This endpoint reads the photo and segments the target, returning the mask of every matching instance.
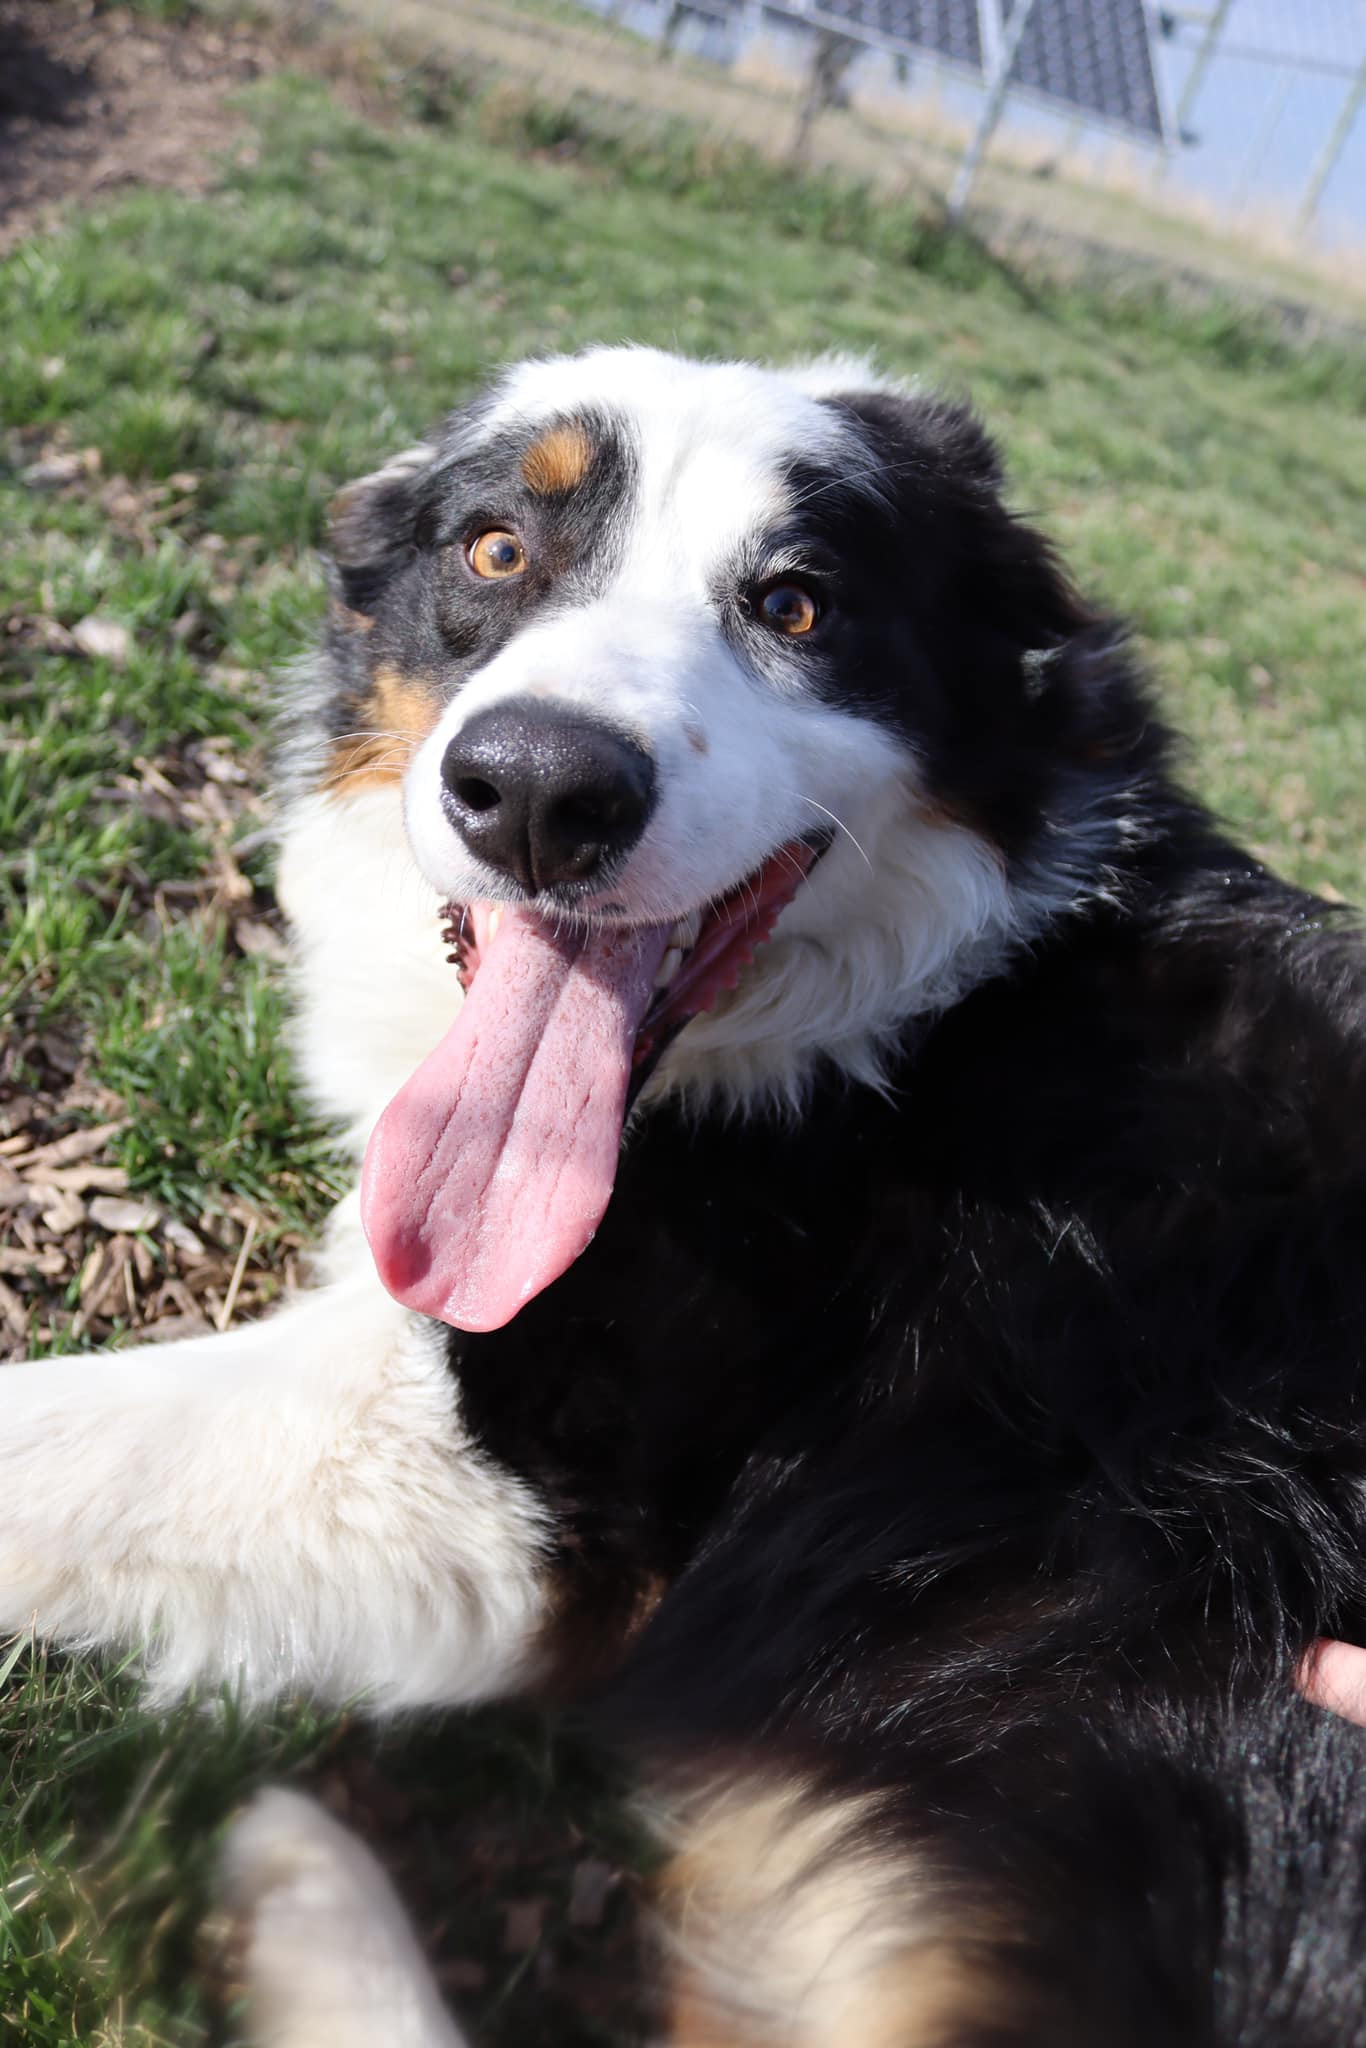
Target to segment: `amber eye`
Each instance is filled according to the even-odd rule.
[[[466,553],[469,564],[476,575],[491,580],[512,578],[521,575],[527,567],[527,556],[522,543],[516,535],[505,530],[491,530],[480,535],[467,545]]]
[[[757,600],[757,614],[764,625],[787,637],[798,637],[811,631],[818,621],[819,609],[814,597],[800,584],[781,582],[767,588]]]

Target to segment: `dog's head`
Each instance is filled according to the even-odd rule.
[[[911,1017],[946,1005],[1098,881],[1131,820],[1144,713],[1131,687],[1114,683],[1113,635],[1083,612],[1044,543],[1003,508],[996,454],[970,413],[833,361],[790,372],[686,361],[643,350],[600,350],[520,367],[435,436],[342,495],[334,522],[333,671],[341,677],[329,778],[336,790],[397,778],[417,863],[446,903],[469,1000],[460,1022],[381,1121],[367,1166],[366,1219],[386,1282],[417,1307],[466,1327],[493,1327],[565,1267],[592,1235],[610,1190],[626,1106],[639,1086],[794,1100],[821,1056],[876,1085],[884,1049]]]

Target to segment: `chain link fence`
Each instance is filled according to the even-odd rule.
[[[1130,275],[1146,266],[1179,285],[1274,300],[1291,320],[1360,323],[1366,307],[1366,0],[1299,0],[1290,29],[1281,0],[1201,0],[1201,5],[1156,7],[1139,0],[621,0],[278,0],[295,21],[331,33],[350,24],[377,31],[416,68],[535,96],[552,114],[580,115],[653,145],[684,131],[713,148],[741,147],[779,164],[824,172],[933,209],[962,212],[981,239],[1005,257]],[[1334,224],[1321,243],[1309,233],[1314,220]]]

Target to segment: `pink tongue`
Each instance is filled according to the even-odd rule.
[[[667,942],[668,927],[590,936],[555,933],[531,912],[507,910],[493,941],[481,949],[478,971],[455,1025],[384,1111],[368,1144],[362,1184],[362,1219],[381,1280],[390,1293],[411,1308],[467,1331],[499,1328],[576,1260],[591,1240],[610,1198],[616,1172],[634,1044]]]

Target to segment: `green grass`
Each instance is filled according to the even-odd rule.
[[[314,1226],[339,1184],[324,1132],[307,1124],[290,1087],[278,969],[234,954],[213,918],[180,914],[160,891],[211,875],[224,835],[117,793],[207,739],[262,780],[266,676],[306,639],[321,597],[311,557],[328,495],[465,395],[493,362],[626,336],[695,351],[772,356],[854,349],[974,397],[1010,451],[1015,502],[1058,535],[1084,587],[1131,615],[1193,745],[1194,780],[1234,825],[1300,879],[1358,897],[1366,806],[1366,708],[1362,655],[1366,364],[1340,352],[1296,353],[1240,314],[1026,287],[965,243],[829,182],[796,183],[675,137],[634,155],[574,114],[457,93],[415,128],[367,126],[312,83],[277,78],[249,98],[259,147],[207,201],[141,192],[81,217],[0,267],[0,416],[10,454],[0,473],[0,611],[72,626],[95,611],[132,631],[123,668],[17,634],[0,689],[0,1020],[81,1033],[98,1079],[138,1109],[122,1155],[132,1179],[187,1218],[237,1197],[294,1226]],[[20,1657],[0,1683],[11,1814],[0,1838],[0,2028],[29,2043],[142,2048],[204,2039],[206,1997],[188,1965],[215,1829],[238,1794],[265,1772],[328,1763],[361,1738],[289,1713],[261,1730],[195,1710],[160,1728],[132,1710],[128,1682]],[[585,1827],[604,1826],[602,1801],[535,1732],[498,1720],[394,1754],[395,1782],[437,1786],[433,1810],[449,1817],[515,1787],[520,1815],[575,1806]],[[489,1966],[493,2036],[536,2041],[538,1987],[505,1957]],[[44,433],[102,456],[100,476],[55,496],[21,484]],[[497,1956],[480,1901],[452,1879],[457,1946]],[[105,484],[119,474],[146,515],[111,510]],[[241,864],[264,897],[269,857],[257,848]]]
[[[265,1774],[279,1776],[317,1755],[328,1737],[326,1725],[301,1712],[275,1723],[244,1719],[229,1700],[219,1704],[208,1740],[203,1710],[190,1707],[157,1724],[135,1710],[136,1691],[126,1678],[60,1664],[16,1646],[0,1664],[6,1701],[6,1737],[0,1772],[6,1818],[0,1889],[0,2034],[17,2043],[151,2044],[192,2038],[199,2004],[195,1915],[184,1904],[206,1905],[207,1841],[247,1784]],[[118,2017],[135,1987],[138,2016],[130,2025]]]

